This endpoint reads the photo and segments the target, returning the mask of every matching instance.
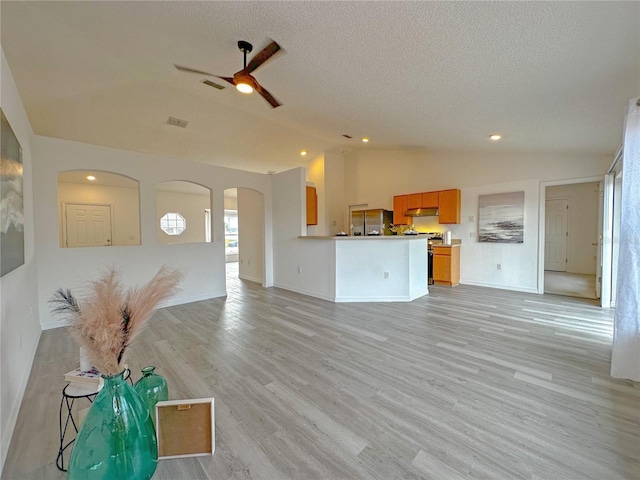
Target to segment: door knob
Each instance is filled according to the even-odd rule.
[[[599,245],[598,244],[598,242],[594,242],[590,245],[595,246]]]

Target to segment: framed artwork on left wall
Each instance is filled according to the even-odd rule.
[[[22,149],[2,109],[0,109],[0,149],[1,153],[0,162],[0,276],[3,276],[24,264],[24,218]]]

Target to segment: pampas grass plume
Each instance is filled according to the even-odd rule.
[[[163,266],[146,285],[126,290],[121,286],[119,272],[112,266],[97,280],[91,283],[91,293],[79,302],[67,288],[56,291],[51,302],[54,306],[53,312],[66,315],[71,322],[69,329],[72,336],[80,346],[85,347],[92,363],[102,374],[110,376],[120,373],[123,369],[122,363],[125,351],[131,342],[142,330],[156,309],[178,290],[178,285],[182,277],[181,272]]]

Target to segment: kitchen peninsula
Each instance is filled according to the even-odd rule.
[[[326,279],[324,286],[324,295],[315,295],[335,302],[402,302],[411,301],[428,293],[427,276],[427,239],[423,236],[400,235],[396,236],[300,236],[299,239],[304,241],[304,250],[310,256],[309,261],[313,268],[325,270],[319,273],[319,277]]]

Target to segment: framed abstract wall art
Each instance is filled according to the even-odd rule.
[[[479,195],[478,236],[478,242],[499,243],[523,243],[524,219],[524,191],[507,193],[484,195]]]
[[[0,149],[1,153],[0,162],[0,276],[3,276],[24,264],[24,225],[22,149],[3,111],[0,108]]]

